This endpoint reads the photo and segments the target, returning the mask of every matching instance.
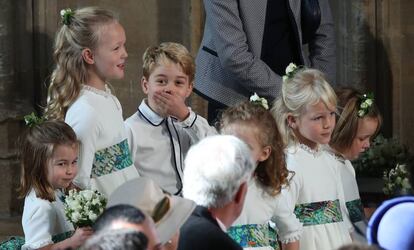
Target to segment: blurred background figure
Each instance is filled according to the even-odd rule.
[[[144,212],[155,224],[156,233],[159,238],[159,242],[162,246],[164,250],[176,250],[178,245],[179,233],[180,228],[188,218],[194,209],[196,205],[193,201],[180,197],[167,194],[152,180],[144,177],[140,177],[126,182],[117,189],[110,197],[107,206],[110,207],[119,204],[126,204],[134,206]],[[153,249],[150,243],[149,245],[149,249]]]
[[[115,229],[113,230],[104,230],[90,238],[85,244],[82,250],[112,250],[116,249],[129,250],[147,250],[148,242],[148,238],[141,232],[134,229]]]
[[[369,244],[377,245],[383,249],[392,250],[410,250],[414,249],[414,196],[402,196],[404,197],[399,197],[386,201],[379,207],[377,209],[372,216],[368,224],[367,233],[367,239]]]
[[[123,204],[119,205],[113,206],[107,209],[99,216],[94,225],[93,228],[96,234],[98,234],[105,231],[123,229],[132,229],[143,233],[147,237],[148,245],[148,250],[156,250],[161,249],[162,245],[160,242],[157,232],[156,232],[154,223],[151,217],[147,216],[139,209],[130,205]]]

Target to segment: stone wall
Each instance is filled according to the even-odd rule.
[[[331,0],[331,6],[334,14],[336,29],[338,61],[337,66],[338,75],[337,82],[345,84],[351,84],[362,86],[375,93],[377,102],[383,114],[384,121],[382,132],[386,137],[395,136],[410,147],[412,152],[414,148],[414,132],[412,128],[414,124],[413,102],[414,86],[414,32],[413,28],[414,18],[412,14],[414,10],[414,2],[409,0]]]
[[[0,235],[5,234],[4,228],[12,228],[7,232],[14,233],[19,227],[3,227],[9,223],[9,219],[19,215],[21,211],[21,201],[17,199],[15,189],[18,183],[19,169],[17,164],[15,143],[18,136],[23,131],[22,116],[34,110],[41,110],[40,106],[45,104],[47,80],[53,66],[51,56],[54,35],[60,24],[59,13],[60,9],[69,7],[74,9],[89,5],[98,5],[112,10],[119,14],[120,21],[126,30],[127,40],[128,60],[125,79],[111,82],[122,104],[125,118],[134,113],[138,104],[144,96],[140,88],[141,69],[142,65],[141,58],[142,54],[147,47],[165,41],[173,41],[183,43],[195,55],[201,39],[204,16],[201,0],[161,0],[147,1],[125,0],[120,1],[106,0],[2,0],[0,4],[0,140],[0,179]],[[412,83],[414,79],[414,24],[414,0],[331,0],[337,30],[338,64],[338,82],[342,84],[354,84],[367,87],[375,92],[385,119],[383,131],[388,136],[395,135],[414,149],[414,112],[412,112],[414,87]],[[206,103],[194,94],[189,103],[195,110],[204,115],[206,111]]]

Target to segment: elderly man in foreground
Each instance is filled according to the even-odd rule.
[[[185,160],[184,181],[184,186],[183,191],[184,197],[192,200],[196,202],[197,206],[193,213],[181,229],[179,244],[178,250],[212,250],[224,250],[243,249],[227,235],[226,231],[240,214],[242,209],[246,192],[248,187],[247,183],[253,172],[254,168],[254,163],[251,157],[251,152],[245,143],[233,136],[227,136],[222,135],[209,137],[201,141],[190,149]]]

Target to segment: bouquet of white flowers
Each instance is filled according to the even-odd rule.
[[[77,191],[73,189],[69,191],[69,194],[65,198],[64,209],[65,207],[65,214],[68,220],[73,223],[75,228],[80,227],[92,226],[92,225],[100,214],[104,211],[107,201],[107,200],[102,194],[97,191],[87,190]]]
[[[409,173],[406,168],[406,164],[397,164],[395,168],[394,168],[389,171],[384,171],[384,175],[383,178],[385,182],[385,184],[383,190],[386,195],[394,195],[409,194],[412,192],[412,188],[409,181]]]

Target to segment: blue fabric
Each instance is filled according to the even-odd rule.
[[[369,244],[374,244],[386,249],[391,250],[397,249],[400,250],[410,250],[414,249],[414,197],[410,196],[405,197],[399,197],[384,202],[375,212],[372,216],[368,224],[367,233],[367,239]]]

